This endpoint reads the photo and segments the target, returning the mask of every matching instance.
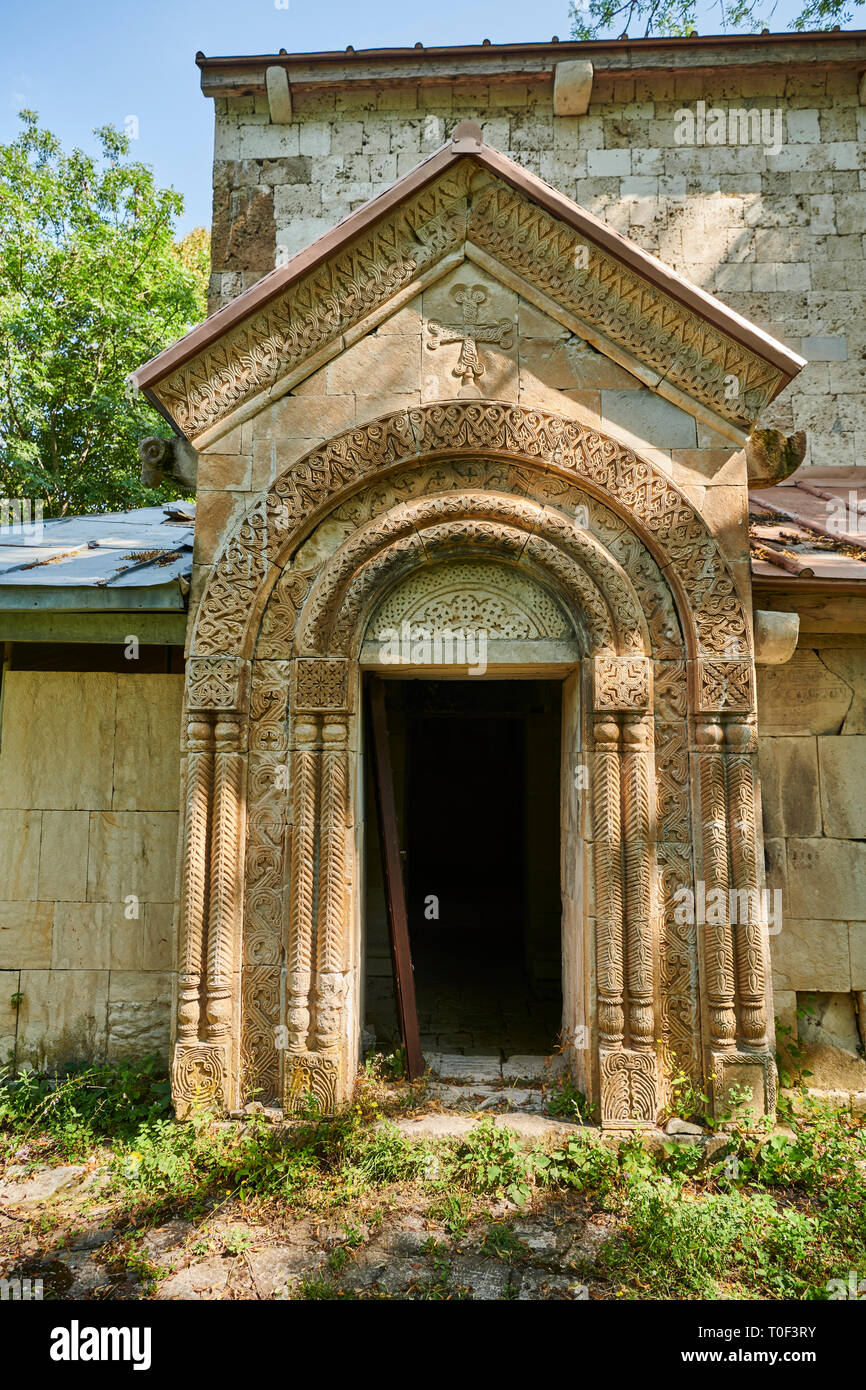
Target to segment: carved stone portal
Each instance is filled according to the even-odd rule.
[[[386,627],[487,628],[498,640],[528,644],[564,643],[559,669],[568,692],[563,741],[563,1033],[568,1061],[609,1128],[654,1124],[676,1070],[709,1087],[719,1108],[745,1090],[759,1111],[773,1106],[772,1034],[757,806],[754,675],[748,618],[718,544],[686,497],[650,463],[576,422],[502,403],[458,401],[401,411],[329,441],[281,475],[238,525],[213,568],[198,610],[189,662],[174,1089],[179,1110],[206,1104],[231,1109],[254,1095],[296,1109],[310,1093],[325,1111],[348,1098],[358,1060],[361,884],[354,809],[358,785],[361,670],[368,644]],[[346,537],[340,543],[307,545],[317,534]],[[714,891],[717,912],[694,910]]]

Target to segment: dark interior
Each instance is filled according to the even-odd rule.
[[[387,706],[422,1050],[473,1055],[549,1054],[561,1027],[561,914],[559,860],[559,820],[561,685],[546,681],[411,681],[387,682]],[[383,1019],[370,1020],[382,1044]],[[378,835],[370,834],[367,845],[378,855]],[[374,875],[379,867],[371,854],[368,871]],[[376,991],[368,991],[368,1015]]]

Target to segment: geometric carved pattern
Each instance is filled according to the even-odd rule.
[[[698,667],[698,695],[697,708],[702,712],[719,712],[729,710],[754,710],[753,667],[751,661],[700,659]]]
[[[348,661],[337,658],[301,658],[295,663],[296,673],[295,710],[305,712],[346,710],[348,698]]]
[[[674,1063],[702,1082],[697,977],[699,938],[670,912],[674,883],[692,882],[686,668],[715,679],[752,691],[744,614],[718,546],[682,495],[649,465],[574,422],[517,406],[479,401],[414,408],[332,440],[282,475],[232,535],[207,584],[194,640],[211,654],[190,663],[191,695],[220,710],[246,670],[251,676],[246,781],[247,842],[242,885],[242,1083],[297,1110],[308,1093],[324,1111],[345,1097],[348,1022],[357,1015],[347,987],[357,967],[351,931],[358,884],[352,881],[351,787],[355,779],[355,659],[370,612],[396,620],[401,610],[435,627],[481,624],[514,640],[574,623],[593,664],[595,694],[593,741],[599,1015],[606,1029],[599,1051],[603,1124],[622,1127],[654,1123],[660,1101],[657,1046],[664,1075]],[[225,1014],[234,917],[213,900],[238,894],[239,821],[228,814],[244,792],[234,773],[231,730],[223,715],[214,724],[219,840],[211,855],[209,985],[214,1004]],[[727,766],[748,831],[747,719],[729,737],[717,718],[700,725],[705,876],[709,887],[727,882]],[[749,1035],[727,1031],[735,985],[729,926],[707,942],[714,959],[704,960],[713,1038],[732,1050]],[[344,541],[313,569],[295,571],[291,596],[272,570],[337,512]],[[676,625],[652,586],[668,584],[649,548],[677,578],[691,605],[680,610],[689,650],[712,655],[687,664]],[[737,1000],[756,997],[764,985],[751,939],[737,962]],[[750,864],[734,831],[739,879],[748,888]],[[269,591],[280,617],[263,649]],[[584,496],[591,523],[575,527],[573,506]],[[272,1027],[286,1019],[288,1046],[277,1048]],[[195,735],[209,759],[210,722]],[[597,531],[618,537],[619,562]],[[621,513],[629,514],[632,540],[623,539]],[[650,669],[649,653],[665,653]]]
[[[560,607],[539,584],[520,573],[516,568],[481,562],[457,560],[427,566],[415,571],[381,602],[367,628],[367,640],[380,640],[383,628],[399,632],[404,621],[413,629],[436,631],[484,631],[489,639],[519,640],[566,639],[573,637],[573,627]]]
[[[476,166],[464,161],[396,210],[391,218],[362,235],[155,386],[155,393],[189,439],[197,436],[267,388],[271,387],[393,296],[404,286],[462,244],[465,234],[465,206],[467,183]]]
[[[326,1115],[333,1113],[336,1108],[339,1070],[336,1059],[316,1053],[305,1053],[299,1056],[286,1057],[283,1105],[286,1114],[305,1109],[311,1095],[319,1113]]]
[[[340,335],[389,300],[448,254],[464,250],[467,240],[545,293],[563,310],[601,333],[678,388],[738,425],[755,419],[786,378],[782,372],[674,298],[622,260],[593,243],[499,179],[485,178],[476,192],[469,186],[479,167],[465,158],[266,304],[257,309],[151,388],[188,438],[194,439],[291,373],[315,354],[339,342]],[[471,382],[480,372],[475,342],[512,326],[506,321],[489,330],[469,322],[455,326],[463,346],[456,374]],[[464,285],[464,307],[477,311],[478,305]]]
[[[579,481],[584,479],[632,519],[630,523],[662,553],[683,591],[700,652],[713,656],[750,658],[747,619],[721,551],[698,513],[664,474],[626,448],[573,420],[507,403],[453,401],[403,410],[334,438],[285,471],[239,523],[213,568],[196,617],[192,648],[195,656],[239,654],[249,648],[273,563],[291,549],[294,536],[316,511],[338,503],[353,485],[401,462],[447,451],[457,464],[460,455],[493,451]]]
[[[191,1110],[224,1108],[227,1098],[225,1094],[226,1062],[224,1050],[220,1046],[203,1044],[188,1046],[177,1044],[172,1065],[172,1092],[178,1115],[183,1116]]]
[[[187,665],[187,704],[190,709],[232,709],[237,708],[240,676],[240,664],[237,659],[229,658],[210,659],[192,658]]]
[[[650,705],[650,663],[648,659],[635,657],[620,658],[604,655],[595,657],[593,668],[594,678],[594,708],[598,711],[646,710]]]
[[[469,239],[593,328],[600,331],[691,396],[732,421],[754,420],[778,388],[784,374],[662,291],[623,262],[604,251],[515,190],[498,181],[471,201],[468,228]],[[726,394],[726,378],[736,379],[737,395]]]
[[[601,1105],[602,1123],[619,1128],[636,1128],[642,1125],[654,1126],[657,1118],[658,1102],[657,1097],[656,1060],[653,1052],[639,1052],[624,1049],[613,1051],[602,1051],[600,1064],[601,1084]]]

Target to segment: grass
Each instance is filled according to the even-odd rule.
[[[29,1076],[0,1083],[0,1166],[97,1159],[111,1174],[111,1188],[99,1197],[110,1204],[112,1223],[139,1238],[146,1230],[175,1215],[195,1225],[191,1248],[215,1247],[241,1256],[250,1242],[245,1224],[288,1223],[310,1215],[336,1217],[341,1234],[333,1239],[325,1270],[303,1279],[290,1296],[332,1300],[351,1296],[337,1282],[369,1235],[386,1225],[391,1210],[408,1205],[445,1231],[446,1243],[428,1242],[427,1271],[408,1296],[428,1299],[459,1297],[446,1280],[450,1255],[480,1226],[479,1253],[512,1266],[524,1263],[531,1253],[510,1226],[551,1202],[571,1202],[574,1222],[604,1213],[612,1231],[592,1261],[593,1297],[692,1299],[826,1299],[831,1279],[866,1274],[866,1130],[854,1117],[807,1098],[784,1112],[785,1133],[735,1124],[711,1160],[698,1146],[667,1144],[650,1153],[637,1136],[611,1149],[588,1129],[551,1148],[529,1148],[487,1117],[462,1139],[411,1143],[391,1120],[423,1102],[423,1091],[371,1069],[360,1079],[353,1105],[333,1119],[311,1115],[280,1127],[255,1114],[242,1124],[225,1124],[204,1113],[178,1125],[170,1114],[167,1081],[156,1061],[84,1070],[59,1083]],[[160,1276],[158,1265],[139,1257],[129,1233],[122,1263],[152,1291]],[[35,1215],[32,1226],[50,1229],[51,1212]],[[504,1198],[513,1216],[491,1220],[494,1201],[500,1214]]]

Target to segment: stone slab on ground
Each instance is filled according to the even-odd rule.
[[[508,1266],[497,1260],[485,1259],[467,1255],[460,1255],[453,1260],[448,1282],[453,1289],[467,1289],[474,1300],[498,1300],[504,1298],[510,1283],[511,1271]]]
[[[221,1296],[225,1288],[233,1262],[232,1257],[224,1258],[219,1255],[214,1255],[198,1260],[171,1275],[159,1285],[155,1295],[156,1299],[165,1301],[176,1300],[194,1300],[216,1298]]]
[[[480,1122],[471,1115],[447,1113],[443,1114],[429,1114],[412,1118],[403,1118],[396,1121],[396,1128],[411,1139],[464,1137]],[[524,1137],[534,1140],[541,1140],[551,1137],[562,1137],[582,1133],[582,1127],[571,1123],[541,1115],[518,1112],[511,1112],[492,1116],[497,1128],[509,1129]]]
[[[245,1252],[247,1264],[260,1297],[269,1298],[294,1284],[302,1275],[315,1276],[322,1266],[326,1258],[323,1250],[300,1244],[274,1246]]]
[[[426,1058],[428,1071],[432,1074],[448,1080],[488,1083],[502,1080],[502,1065],[499,1056],[477,1056],[458,1054],[432,1054]]]
[[[507,1058],[502,1067],[503,1078],[523,1081],[534,1080],[541,1080],[549,1073],[548,1058],[541,1056],[515,1054]]]
[[[29,1207],[37,1205],[78,1185],[86,1171],[86,1165],[64,1165],[37,1170],[31,1177],[12,1181],[0,1181],[0,1206],[12,1206]]]

